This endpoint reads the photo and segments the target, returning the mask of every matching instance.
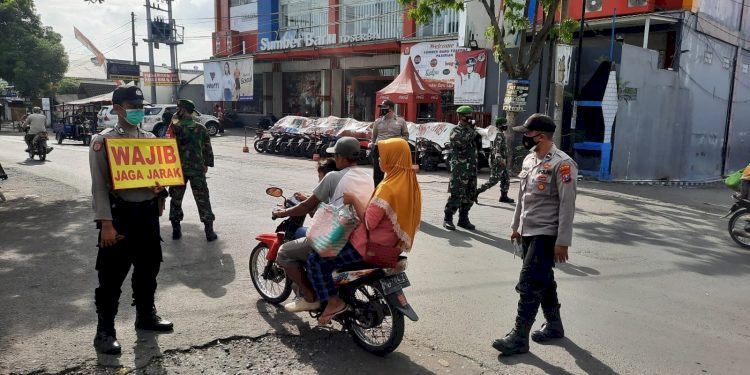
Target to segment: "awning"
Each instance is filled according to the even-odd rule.
[[[75,105],[98,104],[111,104],[112,100],[112,96],[114,91],[111,92],[95,96],[89,98],[81,99],[61,104],[62,105]],[[150,104],[150,102],[144,100],[143,104]]]

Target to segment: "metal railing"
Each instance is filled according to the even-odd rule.
[[[357,36],[370,37],[371,40],[380,39],[384,39],[401,38],[403,29],[403,12],[402,8],[398,2],[394,0],[385,0],[387,1],[376,2],[356,3],[344,1],[341,5],[340,10],[340,18],[341,22],[340,33],[341,37]]]

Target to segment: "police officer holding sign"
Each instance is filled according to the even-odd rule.
[[[114,91],[112,99],[114,109],[118,116],[118,123],[114,128],[106,129],[92,139],[89,157],[92,180],[93,207],[99,235],[98,254],[96,262],[99,284],[95,291],[95,301],[98,318],[97,332],[94,341],[94,347],[99,353],[118,354],[122,350],[116,336],[114,321],[117,313],[122,283],[133,266],[132,284],[134,305],[137,311],[135,328],[156,331],[171,331],[174,324],[159,317],[154,306],[154,296],[157,284],[156,279],[162,259],[161,239],[159,228],[159,218],[167,192],[162,187],[113,190],[108,161],[105,139],[122,138],[154,138],[153,134],[144,131],[138,126],[144,118],[143,95],[140,88],[133,86],[121,86]]]
[[[568,260],[568,249],[572,241],[572,224],[574,219],[578,166],[568,155],[556,148],[552,140],[556,125],[550,117],[535,113],[522,126],[514,127],[514,131],[524,133],[523,145],[532,152],[524,160],[522,170],[519,175],[520,189],[512,224],[511,241],[521,244],[523,264],[516,290],[520,296],[514,329],[503,338],[494,341],[493,347],[505,355],[528,352],[530,329],[541,305],[546,322],[541,329],[532,333],[531,338],[538,343],[564,337],[564,333],[553,270],[555,262],[563,263]]]

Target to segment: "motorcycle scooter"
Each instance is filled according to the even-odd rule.
[[[394,351],[402,341],[405,329],[404,316],[415,322],[419,318],[406,299],[403,289],[411,285],[404,271],[408,264],[403,256],[396,268],[385,269],[365,264],[355,264],[334,272],[333,277],[340,296],[351,309],[334,317],[333,320],[341,324],[344,330],[349,333],[356,344],[365,350],[376,355],[384,356]],[[304,223],[305,217],[289,217],[279,224],[275,233],[260,234],[256,238],[260,243],[251,251],[249,265],[252,282],[261,297],[269,303],[278,304],[286,300],[293,290],[292,282],[287,278],[283,268],[276,264],[276,257],[281,246]],[[284,208],[290,208],[300,203],[295,199],[288,199],[283,196],[283,189],[276,187],[269,187],[265,194],[282,199]],[[317,320],[325,309],[324,303],[319,310],[310,312],[310,316]]]
[[[722,217],[725,218],[731,216],[728,225],[729,234],[733,241],[742,247],[750,250],[750,201],[742,198],[738,195],[732,195],[735,202],[728,213]]]

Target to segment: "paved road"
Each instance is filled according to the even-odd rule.
[[[343,336],[332,332],[329,350],[341,350],[343,363],[362,368],[364,373],[436,373],[683,374],[702,373],[733,374],[746,372],[750,350],[750,252],[735,247],[726,236],[726,221],[718,217],[726,207],[726,192],[718,188],[639,187],[581,182],[571,262],[556,269],[568,338],[557,345],[532,345],[530,354],[507,358],[499,357],[489,343],[510,330],[517,299],[514,289],[520,263],[507,239],[513,208],[496,202],[496,192],[485,194],[471,214],[478,231],[448,233],[441,228],[442,208],[446,198],[447,174],[420,174],[424,200],[422,229],[410,258],[408,298],[422,319],[407,323],[406,339],[397,353],[384,359],[363,355]],[[278,185],[289,190],[311,191],[316,182],[312,161],[242,152],[242,137],[232,135],[214,139],[217,168],[210,170],[209,180],[220,241],[206,244],[192,198],[187,196],[183,240],[166,239],[157,301],[161,314],[177,323],[175,334],[139,338],[132,328],[134,312],[127,302],[129,288],[125,288],[116,327],[125,351],[121,357],[97,356],[91,346],[95,324],[93,308],[95,233],[91,221],[87,148],[76,144],[58,145],[45,163],[24,160],[22,137],[0,133],[0,160],[12,179],[0,184],[9,201],[0,205],[0,372],[55,372],[73,368],[92,369],[97,365],[131,368],[154,366],[154,357],[215,350],[217,339],[227,339],[235,344],[267,339],[297,353],[307,367],[298,373],[348,373],[333,363],[340,359],[332,354],[308,356],[319,332],[306,317],[284,313],[260,301],[249,280],[247,262],[254,235],[273,228],[268,215],[276,202],[262,193],[267,186]],[[165,221],[162,234],[168,239],[169,229]],[[171,360],[159,364],[169,371]]]

